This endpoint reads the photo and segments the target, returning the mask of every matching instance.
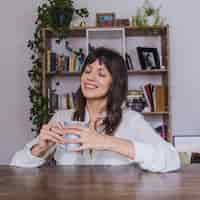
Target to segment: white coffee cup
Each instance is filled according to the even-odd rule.
[[[77,125],[83,126],[84,127],[88,127],[88,123],[81,121],[64,121],[64,126]],[[69,144],[61,145],[64,147],[66,151],[71,151],[71,150],[79,148],[82,145],[79,143],[75,143],[77,144]],[[73,134],[67,133],[64,136],[65,139],[76,139],[80,138],[80,135],[72,133]]]

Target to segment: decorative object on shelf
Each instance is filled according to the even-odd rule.
[[[134,110],[138,112],[142,112],[147,104],[144,94],[143,90],[129,90],[128,93],[126,102],[126,106],[132,110]]]
[[[90,44],[92,43],[89,43],[88,46],[89,54],[90,52],[95,50],[95,47]]]
[[[96,26],[99,27],[110,27],[114,26],[115,17],[115,13],[96,13]]]
[[[27,46],[32,52],[31,58],[32,62],[32,69],[28,71],[28,75],[32,84],[28,88],[30,101],[32,105],[30,111],[30,120],[32,120],[32,132],[38,134],[43,123],[47,123],[51,117],[48,112],[48,97],[44,97],[42,91],[42,64],[43,60],[42,59],[44,51],[43,46],[43,40],[44,35],[42,30],[45,28],[50,28],[62,38],[62,36],[69,28],[70,23],[74,13],[82,17],[87,17],[89,14],[86,8],[79,9],[75,9],[73,5],[73,0],[47,0],[46,2],[39,6],[37,10],[36,27],[34,34],[34,40],[29,40]]]
[[[77,10],[78,17],[77,15],[77,17],[75,16],[76,17],[72,20],[71,25],[72,29],[74,26],[75,28],[78,27],[82,27],[82,28],[86,27],[86,19],[89,15],[88,11],[84,8]],[[81,17],[81,18],[79,17],[80,15]]]
[[[86,19],[89,15],[89,11],[88,13],[87,9],[83,8],[78,10],[77,9],[77,13],[80,17],[81,15],[81,20],[79,26],[83,28],[84,27],[86,27]]]
[[[114,22],[114,26],[118,26],[121,27],[126,26],[130,26],[130,21],[127,17],[127,19],[125,18],[121,18],[119,19],[115,19]]]
[[[144,26],[145,22],[144,24],[144,17],[143,16],[140,7],[139,9],[138,7],[136,16],[132,16],[132,26],[140,26],[138,27],[143,26]]]
[[[145,0],[142,7],[137,9],[137,13],[135,17],[134,15],[132,18],[132,25],[135,26],[158,26],[163,25],[164,21],[164,19],[160,16],[160,12],[161,6],[159,8],[155,8],[151,2],[150,0]]]
[[[160,69],[160,61],[158,52],[157,48],[141,47],[136,47],[137,51],[141,67],[141,68],[145,70],[146,69]]]

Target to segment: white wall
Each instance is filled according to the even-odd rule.
[[[37,5],[43,0],[26,0],[16,1],[6,0],[0,2],[0,23],[1,27],[0,48],[0,67],[1,65],[0,81],[1,101],[0,108],[1,112],[0,119],[1,134],[0,147],[0,164],[4,164],[8,163],[12,155],[16,150],[21,148],[32,136],[30,131],[31,125],[28,119],[29,115],[29,107],[30,107],[27,88],[29,84],[27,76],[27,71],[32,66],[29,58],[30,53],[26,46],[26,41],[31,38],[34,30],[34,23]],[[171,26],[171,63],[172,71],[171,78],[172,88],[173,130],[174,134],[200,134],[200,125],[198,115],[200,112],[200,96],[198,92],[199,86],[199,76],[200,72],[199,61],[199,48],[200,38],[199,40],[200,30],[197,20],[200,16],[199,10],[200,4],[198,0],[189,1],[185,0],[153,0],[157,5],[162,2],[162,15],[167,17],[167,21]],[[94,24],[95,20],[94,16],[95,12],[106,12],[114,11],[118,17],[129,17],[135,14],[136,7],[142,4],[142,0],[79,0],[75,0],[76,7],[87,7],[92,15],[88,20],[89,24]]]
[[[18,149],[22,147],[24,143],[32,137],[30,129],[31,125],[28,119],[29,115],[29,107],[30,107],[27,88],[29,84],[27,76],[27,70],[31,67],[31,63],[29,59],[30,53],[26,47],[27,40],[31,38],[34,28],[34,15],[36,8],[36,1],[28,0],[13,1],[9,0],[0,2],[0,23],[1,27],[0,34],[0,64],[1,68],[0,79],[0,89],[1,93],[0,108],[1,113],[0,118],[1,137],[0,142],[0,163],[3,164],[8,163],[13,153]]]

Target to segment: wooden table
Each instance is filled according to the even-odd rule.
[[[134,199],[141,200],[169,200],[200,200],[200,164],[193,164],[182,169],[181,171],[177,172],[161,174],[145,172],[133,166],[109,167],[94,167],[89,166],[69,167],[64,167],[46,168],[46,167],[31,169],[26,169],[4,166],[0,167],[0,200],[54,200],[58,199],[69,200],[67,199],[76,200],[99,200],[112,199],[117,200],[121,199],[134,200]]]

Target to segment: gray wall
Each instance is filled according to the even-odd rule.
[[[28,119],[29,114],[28,114],[30,105],[29,103],[27,87],[28,87],[29,83],[27,76],[27,70],[31,67],[31,63],[29,59],[30,53],[26,47],[26,41],[31,38],[34,28],[34,16],[36,8],[36,2],[31,0],[23,0],[17,1],[5,0],[0,2],[0,24],[1,28],[0,35],[0,64],[1,68],[0,79],[0,89],[1,93],[0,108],[1,113],[0,116],[1,138],[0,143],[0,163],[3,164],[8,163],[13,153],[18,149],[22,147],[24,143],[32,137],[30,130],[31,125]]]
[[[26,46],[26,41],[31,38],[34,30],[34,23],[37,5],[42,0],[25,0],[17,1],[5,0],[0,2],[0,23],[1,27],[0,48],[0,67],[1,65],[0,81],[1,101],[0,108],[1,112],[0,117],[1,136],[0,145],[0,164],[7,164],[14,152],[22,147],[32,136],[30,131],[31,125],[28,119],[29,115],[29,107],[30,107],[27,88],[29,84],[27,76],[27,71],[32,66],[29,58],[30,53]],[[171,26],[171,62],[172,72],[171,77],[172,99],[173,132],[177,135],[182,134],[200,134],[200,125],[198,115],[200,112],[199,102],[200,98],[198,91],[199,87],[199,77],[200,73],[199,60],[199,41],[200,29],[197,21],[200,17],[199,9],[200,2],[196,0],[191,1],[183,0],[153,0],[157,5],[162,2],[162,15],[167,17],[167,21]],[[94,13],[99,12],[114,11],[118,17],[129,17],[135,14],[136,6],[141,5],[142,0],[108,0],[75,0],[76,7],[86,6],[90,10],[91,16],[88,20],[89,24],[94,24],[95,20]]]

